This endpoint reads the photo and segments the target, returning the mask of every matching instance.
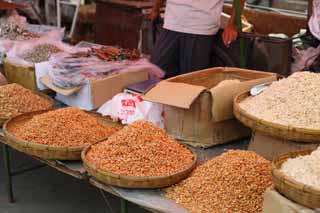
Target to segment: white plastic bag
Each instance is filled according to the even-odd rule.
[[[140,95],[133,95],[124,93],[120,93],[115,95],[111,100],[107,102],[99,108],[98,113],[99,113],[105,116],[109,116],[113,119],[122,122],[122,124],[130,124],[138,120],[147,120],[164,129],[164,124],[162,115],[163,111],[163,108],[161,104],[152,103],[147,101],[144,101]]]

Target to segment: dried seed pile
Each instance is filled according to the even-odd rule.
[[[0,20],[1,24],[0,25],[0,38],[2,39],[6,39],[18,41],[28,40],[34,38],[38,38],[39,36],[28,31],[22,28],[15,24],[7,22],[3,20]]]
[[[69,107],[71,108],[64,108],[47,112],[42,114],[36,115],[31,119],[26,122],[18,124],[10,129],[11,132],[19,138],[36,143],[64,147],[81,147],[105,139],[119,129],[117,128],[104,126],[98,119],[87,113],[79,109]]]
[[[240,107],[252,115],[264,120],[275,123],[294,127],[314,129],[320,129],[320,83],[320,75],[315,73],[305,72],[298,72],[285,79],[284,79],[274,83],[262,93],[254,97],[249,97],[240,103]]]
[[[320,163],[319,165],[320,159],[320,146],[317,150],[313,151],[310,155],[300,156],[295,158],[291,158],[284,162],[281,167],[281,171],[285,174],[291,177],[297,181],[307,185],[315,187],[319,189],[320,189]]]
[[[167,197],[174,200],[192,212],[197,213],[231,213],[240,212],[253,213],[262,212],[263,194],[267,187],[272,186],[271,167],[271,163],[253,152],[249,151],[231,150],[209,161],[195,169],[190,177],[184,180],[176,185],[166,189],[167,193]]]
[[[146,121],[138,121],[124,128],[110,137],[105,141],[92,146],[86,156],[87,160],[93,164],[99,169],[110,172],[123,175],[144,177],[149,176],[166,176],[186,169],[191,166],[195,158],[192,152],[172,138],[166,134],[164,130],[157,127],[151,123]]]
[[[0,86],[0,117],[8,118],[28,112],[48,109],[51,108],[52,104],[49,100],[37,95],[31,91],[17,84],[7,84],[9,85]]]
[[[25,60],[29,62],[36,63],[45,62],[43,61],[48,61],[50,57],[52,54],[60,52],[61,50],[57,47],[53,45],[49,44],[42,44],[38,45],[28,52],[27,52],[23,58]]]

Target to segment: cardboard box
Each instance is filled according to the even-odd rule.
[[[165,105],[164,110],[165,127],[168,133],[179,139],[194,146],[207,147],[228,142],[250,136],[250,131],[233,118],[233,100],[236,95],[243,91],[247,90],[256,85],[266,82],[270,82],[277,79],[277,75],[270,73],[234,68],[228,68],[218,67],[190,73],[172,78],[161,82],[147,93],[144,97],[145,100],[153,102],[160,103]],[[234,80],[235,78],[241,82],[233,82],[217,87],[219,83],[225,80]]]
[[[313,149],[317,148],[320,144],[320,143],[309,143],[290,141],[269,136],[259,132],[253,132],[252,135],[250,143],[248,149],[255,152],[260,155],[269,160],[273,160],[276,157],[282,154],[290,152],[308,149]]]
[[[126,86],[133,83],[137,83],[143,81],[148,80],[148,70],[144,69],[145,70],[141,70],[126,72],[120,74],[107,76],[102,79],[88,79],[85,85],[81,87],[68,89],[63,89],[58,87],[53,84],[49,76],[42,77],[41,80],[42,83],[49,88],[57,92],[56,99],[60,101],[69,106],[79,107],[79,108],[87,110],[91,110],[96,109],[102,105],[111,98],[118,93],[122,92]]]
[[[268,188],[270,189],[267,189],[264,195],[263,209],[263,213],[317,213],[320,211],[316,211],[300,205],[288,199],[282,195],[273,188]]]

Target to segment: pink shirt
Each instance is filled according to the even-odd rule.
[[[164,23],[164,28],[170,30],[178,32],[194,34],[203,35],[213,35],[219,30],[220,24],[220,19],[222,12],[224,0],[167,0],[166,7]]]

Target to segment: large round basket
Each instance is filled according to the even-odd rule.
[[[310,150],[303,150],[305,151],[300,151],[288,153],[281,155],[272,161],[272,173],[273,181],[277,190],[288,198],[304,206],[311,208],[320,208],[320,189],[317,189],[311,186],[306,185],[296,181],[292,178],[286,175],[280,171],[282,164],[290,158],[294,158],[298,156],[309,155],[312,151]]]
[[[43,98],[49,101],[50,102],[50,106],[46,109],[41,109],[44,110],[48,110],[54,107],[55,102],[54,101],[54,100],[45,94],[40,92],[34,92],[34,93]],[[2,127],[6,121],[10,119],[11,118],[13,117],[0,116],[0,126]]]
[[[81,160],[81,152],[86,146],[70,147],[63,147],[46,145],[23,140],[23,139],[17,137],[10,132],[10,127],[19,123],[23,123],[29,120],[34,116],[40,114],[50,111],[51,110],[43,110],[45,111],[40,111],[28,113],[21,115],[15,117],[7,121],[4,125],[3,129],[6,141],[7,144],[13,148],[21,152],[44,159],[59,160]],[[109,119],[105,117],[103,117],[96,113],[92,112],[86,112],[98,118],[101,122],[103,124],[109,127],[114,126],[120,126],[120,124],[116,123]]]
[[[126,176],[113,173],[97,169],[96,166],[91,163],[86,159],[86,155],[91,148],[92,144],[83,150],[81,157],[85,167],[89,174],[97,179],[103,183],[119,187],[127,188],[144,189],[151,189],[162,188],[170,186],[177,183],[182,180],[188,177],[195,167],[197,162],[197,158],[195,153],[193,152],[195,158],[191,165],[186,169],[180,172],[170,175],[166,176],[148,177],[142,177]]]
[[[240,107],[240,103],[250,96],[250,92],[249,91],[242,93],[235,97],[234,102],[234,114],[237,119],[250,128],[255,131],[261,132],[274,137],[283,139],[288,140],[303,142],[314,142],[318,143],[320,140],[320,129],[318,130],[303,128],[298,128],[296,127],[283,125],[271,122],[265,120],[252,115],[242,108]]]

